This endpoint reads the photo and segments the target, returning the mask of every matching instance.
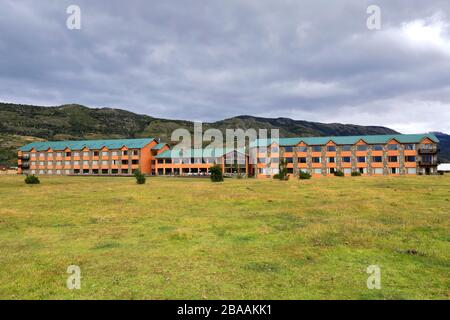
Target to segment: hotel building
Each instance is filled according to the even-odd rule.
[[[346,175],[356,172],[369,176],[384,175],[422,175],[437,174],[438,139],[432,134],[388,135],[281,138],[277,140],[261,139],[254,141],[250,146],[250,155],[257,155],[252,160],[244,150],[226,149],[215,149],[192,150],[183,155],[178,150],[171,150],[168,144],[160,143],[154,138],[138,139],[99,140],[43,142],[34,142],[20,148],[18,155],[19,173],[43,175],[132,175],[138,168],[143,174],[165,176],[190,175],[208,175],[210,167],[216,164],[221,166],[224,175],[238,174],[263,178],[269,178],[278,173],[280,159],[286,162],[289,176],[297,176],[301,170],[317,177],[331,175],[340,170]]]
[[[314,176],[321,176],[334,175],[335,171],[340,171],[349,176],[353,172],[358,172],[364,175],[414,175],[419,174],[428,175],[437,173],[437,157],[438,149],[437,144],[439,140],[432,134],[398,134],[393,135],[342,136],[334,137],[315,137],[281,138],[276,141],[266,140],[257,140],[252,146],[257,151],[256,177],[263,178],[271,177],[279,171],[279,159],[284,159],[287,163],[288,174],[296,176],[300,170],[307,172]]]

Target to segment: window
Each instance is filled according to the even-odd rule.
[[[405,150],[415,150],[415,144],[406,144],[405,146]]]
[[[36,157],[36,154],[35,153],[31,153],[31,157],[34,158]]]
[[[293,158],[291,157],[289,157],[285,159],[287,163],[293,163]]]
[[[360,163],[365,163],[366,161],[366,157],[357,157],[357,162]]]
[[[70,170],[65,170],[65,174],[68,175],[70,174]]]
[[[71,165],[70,161],[65,161],[65,166],[70,166]]]
[[[322,147],[320,146],[313,146],[312,149],[313,152],[321,152],[322,151]]]
[[[389,144],[388,146],[388,150],[398,150],[398,144]]]
[[[102,157],[107,158],[108,156],[108,152],[107,151],[103,151],[102,153]]]
[[[61,170],[57,170],[56,173],[57,175],[61,175]]]
[[[40,153],[39,156],[40,159],[44,159],[45,158],[45,154],[44,153]]]
[[[74,165],[77,166],[79,166],[80,162],[79,164],[79,161],[74,161]]]
[[[301,146],[297,149],[299,149],[299,152],[307,152],[307,147],[305,146]]]
[[[47,170],[47,174],[51,175],[52,174],[52,170]]]
[[[40,162],[39,163],[40,166],[44,166],[44,162],[42,161]]]
[[[109,174],[108,169],[102,169],[101,173],[104,174],[108,174],[108,172]]]
[[[67,157],[71,157],[71,152],[66,152],[65,155]]]
[[[342,151],[351,151],[351,145],[343,145],[342,147]]]
[[[128,165],[129,161],[128,163],[128,160],[122,160],[122,165]]]
[[[96,160],[92,162],[93,167],[94,166],[98,166],[98,160],[97,162]]]
[[[47,158],[48,156],[48,160],[49,160],[53,159],[53,153],[48,153]]]
[[[138,156],[139,154],[139,150],[135,150],[137,149],[133,150],[133,156]]]
[[[74,169],[74,174],[79,174],[80,173],[80,169]]]
[[[368,146],[366,145],[357,145],[357,151],[367,151]]]
[[[122,153],[123,156],[128,156],[128,150],[123,150]]]
[[[83,152],[83,157],[89,157],[89,152]]]
[[[108,161],[102,161],[102,165],[104,166],[108,166]]]
[[[417,174],[417,172],[416,168],[407,168],[407,174],[415,174],[413,175]]]
[[[349,175],[351,174],[352,170],[351,168],[344,168],[343,170],[344,174]]]
[[[327,173],[330,174],[334,174],[335,172],[335,168],[329,168],[328,170],[327,168]]]
[[[159,164],[163,164],[164,162],[164,160],[162,159],[158,159],[157,162]]]
[[[380,175],[384,174],[383,173],[383,168],[374,168],[373,170],[373,174]]]
[[[416,161],[416,157],[414,156],[406,156],[405,158],[405,162],[414,162]]]
[[[360,168],[358,169],[361,174],[366,174],[367,172],[367,168]]]
[[[298,158],[298,163],[307,163],[307,161],[306,157],[302,157]]]
[[[89,161],[83,161],[83,165],[86,166],[90,165],[89,164]]]
[[[258,152],[261,153],[267,153],[267,147],[259,147]]]
[[[271,149],[271,153],[278,153],[279,152],[279,148],[275,146],[276,147],[272,147]]]
[[[118,163],[118,161],[116,160],[112,160],[112,165],[117,165]]]
[[[94,151],[93,154],[94,157],[98,157],[99,155],[99,151]]]
[[[56,155],[58,157],[62,157],[62,153],[61,152],[57,152]]]
[[[31,173],[34,174],[36,173],[36,170],[31,170]]]
[[[382,156],[373,156],[372,158],[372,162],[377,163],[381,163],[382,161]]]
[[[397,174],[397,168],[390,168],[391,174]]]
[[[80,155],[80,153],[78,152],[74,152],[74,157],[79,157]]]
[[[284,146],[284,151],[287,152],[292,152],[293,151],[293,147],[291,146],[286,146],[285,148]]]
[[[327,151],[330,152],[335,152],[336,151],[336,147],[334,146],[327,146]]]
[[[389,156],[388,158],[388,162],[398,162],[398,157],[396,156]]]
[[[122,174],[128,174],[129,170],[127,169],[122,169]]]
[[[271,158],[271,163],[279,163],[279,158]]]
[[[118,152],[117,151],[113,151],[112,154],[112,156],[118,156]]]
[[[83,174],[89,174],[89,169],[83,169]]]
[[[342,157],[342,162],[345,163],[350,163],[351,162],[351,158],[349,157]]]
[[[316,169],[313,169],[313,173],[316,174],[322,174],[322,170],[318,168],[314,168]]]
[[[321,158],[319,157],[313,157],[312,160],[313,163],[321,163]]]
[[[138,165],[139,164],[139,160],[132,160],[132,165]]]
[[[258,163],[266,163],[266,158],[258,158]]]
[[[61,166],[62,164],[62,162],[61,161],[57,161],[56,164],[57,166]]]
[[[335,163],[335,158],[333,157],[329,157],[327,161],[330,163]]]
[[[373,145],[372,148],[372,150],[377,151],[381,151],[383,150],[383,146],[381,145]]]
[[[93,169],[92,172],[94,174],[99,174],[99,170],[97,169]]]

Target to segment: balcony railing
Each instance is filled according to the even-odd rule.
[[[435,160],[432,160],[428,161],[419,161],[419,165],[422,166],[435,166],[437,165],[437,161]]]
[[[427,148],[419,147],[418,151],[420,152],[418,153],[425,154],[431,154],[439,152],[439,149],[437,147]]]

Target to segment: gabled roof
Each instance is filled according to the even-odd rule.
[[[168,144],[164,143],[160,143],[158,144],[153,147],[152,146],[152,150],[159,150],[166,146],[168,146]]]
[[[20,148],[20,151],[29,151],[33,149],[40,151],[45,151],[51,148],[52,150],[59,151],[65,150],[67,147],[71,150],[82,150],[85,148],[97,150],[105,147],[109,149],[120,149],[124,146],[131,149],[134,148],[138,149],[143,147],[155,140],[154,138],[143,138],[139,139],[126,139],[104,140],[92,140],[70,141],[58,141],[36,142],[31,143],[24,146]]]
[[[368,144],[385,144],[394,139],[400,143],[419,143],[424,139],[428,138],[434,142],[438,143],[439,141],[437,137],[433,134],[395,134],[391,135],[372,135],[350,136],[338,136],[316,137],[281,138],[279,140],[279,146],[296,146],[302,141],[308,145],[326,145],[330,140],[339,145],[351,145],[355,144],[359,141],[362,140]],[[277,140],[271,139],[259,139],[252,143],[252,146],[267,146]]]
[[[196,149],[188,150],[184,155],[180,149],[174,150],[167,150],[154,157],[158,159],[179,158],[187,158],[191,157],[198,158],[209,158],[220,157],[231,152],[235,151],[245,155],[245,151],[240,149],[222,148],[217,148],[213,149],[207,148],[209,149]]]

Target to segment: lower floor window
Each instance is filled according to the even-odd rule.
[[[416,168],[407,168],[407,174],[417,174],[417,172]]]
[[[374,169],[373,170],[373,174],[382,175],[383,173],[383,169],[381,168],[376,168]]]

